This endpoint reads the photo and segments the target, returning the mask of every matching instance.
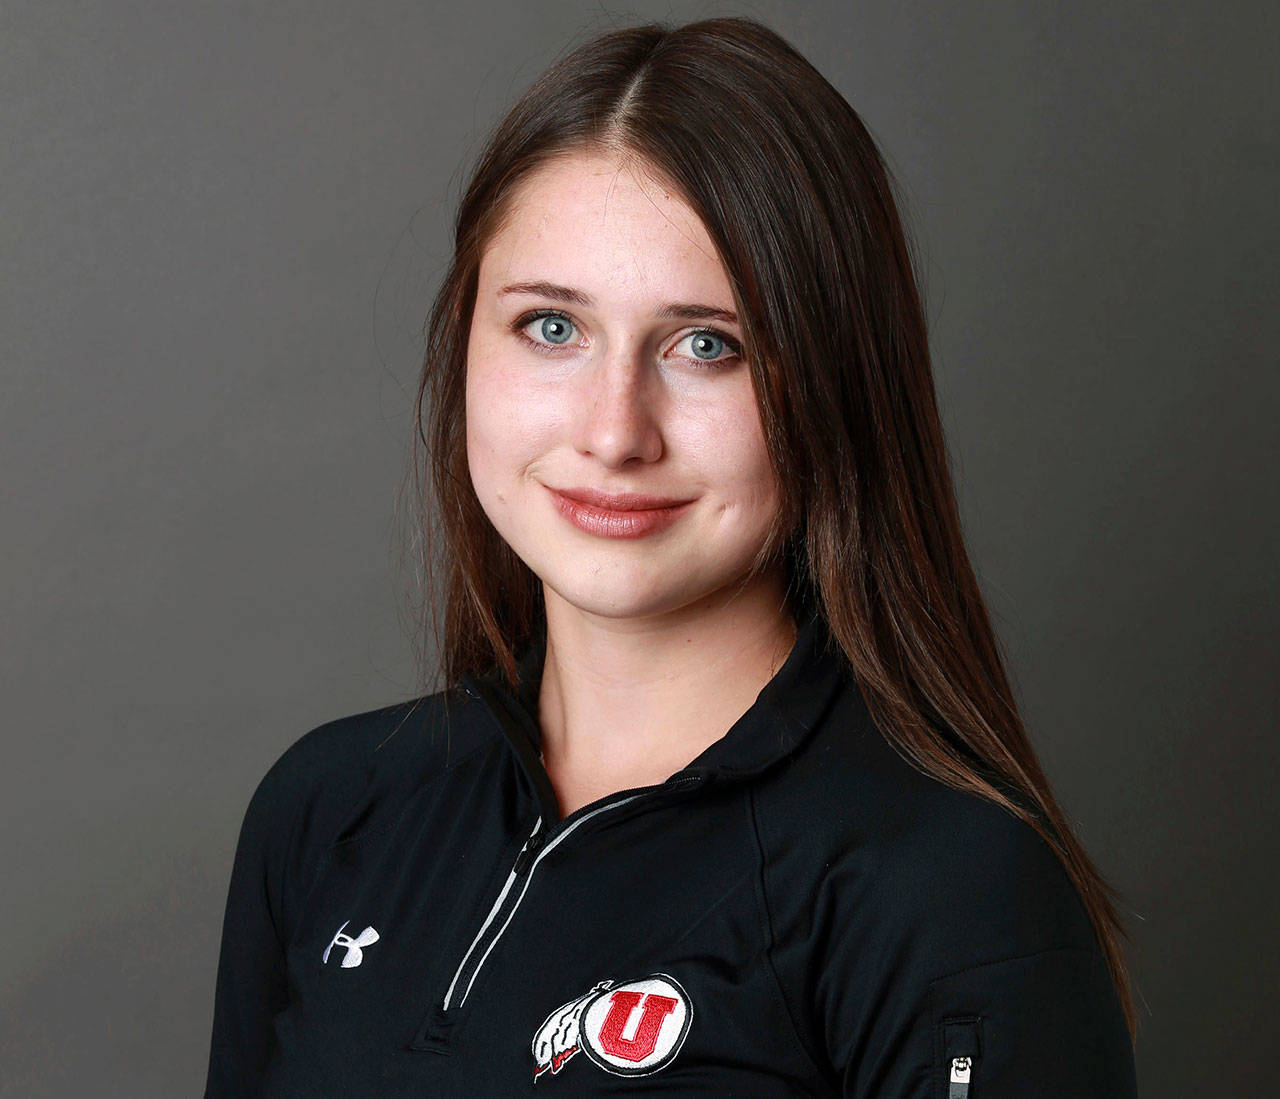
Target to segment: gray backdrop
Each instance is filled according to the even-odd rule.
[[[1277,848],[1276,595],[1277,138],[1275,5],[1044,3],[597,4],[564,2],[175,4],[122,0],[103,6],[48,2],[0,5],[0,450],[3,688],[0,1088],[14,1096],[198,1095],[204,1080],[221,914],[238,826],[253,786],[285,746],[319,722],[417,695],[392,518],[411,431],[410,400],[427,306],[444,258],[453,204],[484,130],[561,48],[611,24],[739,12],[763,18],[796,44],[860,111],[895,169],[923,254],[939,388],[970,542],[1037,749],[1084,842],[1127,899],[1140,1018],[1139,1075],[1148,1096],[1258,1095],[1274,1091],[1277,990]]]

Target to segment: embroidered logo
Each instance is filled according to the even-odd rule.
[[[341,968],[351,968],[359,966],[363,960],[363,949],[379,940],[379,933],[371,926],[367,927],[354,939],[343,932],[350,920],[343,923],[323,953],[322,964],[327,964],[330,952],[335,945],[344,947],[346,951],[341,962]]]
[[[668,1065],[679,1051],[689,1030],[694,1008],[686,992],[674,978],[659,972],[643,978],[619,983],[607,979],[596,983],[588,993],[555,1009],[546,1019],[533,1038],[532,1051],[535,1062],[534,1081],[545,1073],[557,1074],[577,1052],[584,1052],[589,1060],[609,1073],[622,1076],[648,1075]]]

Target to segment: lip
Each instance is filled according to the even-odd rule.
[[[694,501],[630,493],[607,494],[592,489],[576,488],[549,490],[558,510],[571,523],[587,533],[614,538],[637,538],[654,533],[673,525]]]
[[[634,493],[622,493],[610,494],[587,488],[554,489],[552,491],[570,499],[599,509],[618,512],[648,510],[678,506],[692,501]]]

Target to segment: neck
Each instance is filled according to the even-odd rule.
[[[565,775],[650,775],[649,781],[660,782],[718,740],[749,707],[789,654],[796,637],[796,625],[787,611],[779,576],[773,576],[753,587],[667,614],[613,619],[585,612],[549,594],[547,609],[547,643],[538,701],[543,756],[549,771]]]

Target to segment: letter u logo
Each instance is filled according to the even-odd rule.
[[[674,977],[665,973],[652,973],[647,976],[614,985],[612,981],[602,982],[585,997],[578,1012],[577,1045],[593,1063],[615,1075],[638,1076],[658,1071],[671,1062],[683,1044],[692,1020],[693,1006],[687,992]]]
[[[632,1062],[640,1062],[650,1057],[654,1052],[663,1022],[679,1004],[675,998],[657,993],[626,990],[618,990],[611,995],[608,1013],[599,1029],[598,1042],[603,1051],[613,1056]],[[632,1038],[623,1038],[623,1032],[637,1005],[643,1000],[642,1013]]]

